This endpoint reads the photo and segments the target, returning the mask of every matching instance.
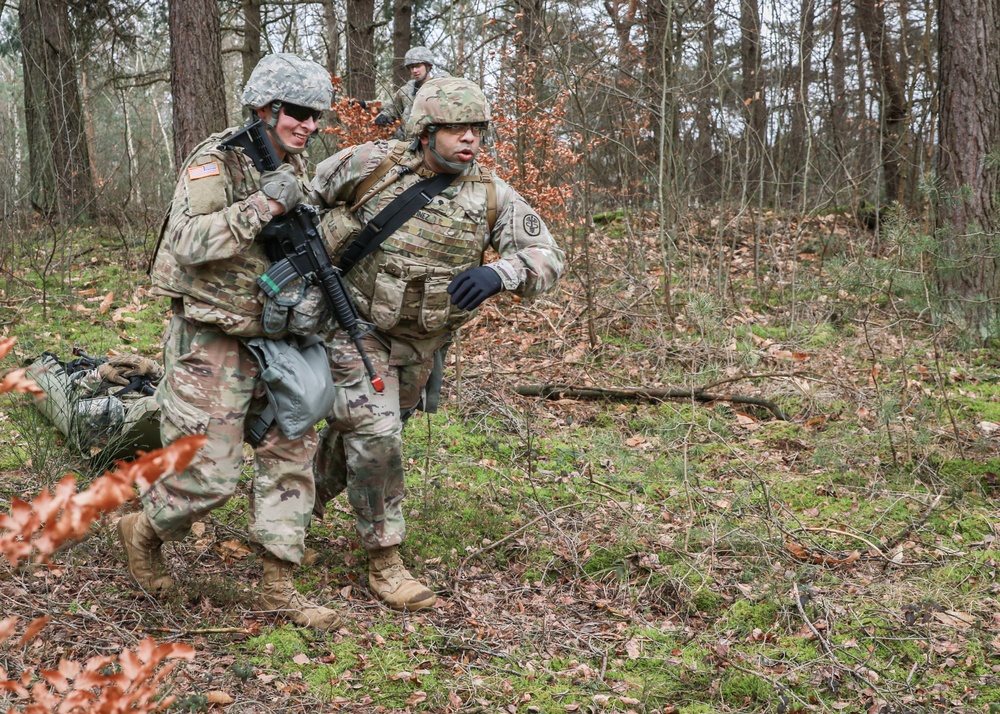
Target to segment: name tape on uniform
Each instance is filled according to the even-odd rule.
[[[195,180],[211,176],[215,176],[220,174],[220,170],[218,164],[214,162],[202,165],[188,167],[189,180]]]

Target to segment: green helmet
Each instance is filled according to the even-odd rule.
[[[298,105],[321,111],[330,109],[333,96],[333,90],[329,72],[317,63],[289,53],[278,53],[265,56],[258,62],[244,88],[242,96],[243,105],[253,108],[263,107],[275,102],[279,102]]]
[[[415,96],[407,124],[407,133],[412,136],[418,136],[430,126],[453,123],[477,123],[488,122],[491,118],[490,106],[481,88],[473,82],[459,77],[442,77],[428,80],[424,83]]]
[[[428,48],[421,46],[411,48],[404,54],[404,67],[409,67],[418,64],[425,64],[433,66],[435,62],[433,55]]]

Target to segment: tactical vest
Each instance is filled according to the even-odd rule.
[[[470,319],[474,314],[452,306],[447,289],[454,277],[465,270],[482,264],[483,250],[496,215],[496,196],[491,174],[484,168],[477,173],[462,176],[424,207],[386,240],[379,249],[360,261],[346,277],[347,286],[362,316],[390,335],[423,339],[451,331]],[[376,215],[406,189],[424,177],[410,172],[381,191],[365,205],[368,215]],[[400,159],[403,155],[396,146],[373,174],[379,171],[387,162]],[[359,192],[374,185],[370,175],[359,187]]]
[[[244,250],[225,259],[192,266],[179,266],[170,249],[175,212],[183,210],[177,204],[185,199],[182,190],[187,192],[186,203],[192,214],[202,215],[218,211],[244,200],[260,189],[259,174],[249,159],[242,152],[220,150],[214,147],[238,129],[228,129],[210,137],[194,150],[182,168],[170,216],[161,230],[161,242],[152,270],[154,289],[161,294],[191,298],[196,302],[185,301],[185,315],[194,320],[214,324],[228,334],[244,337],[267,336],[277,338],[287,334],[287,322],[295,316],[295,309],[307,294],[299,280],[289,287],[295,291],[278,309],[276,317],[273,309],[264,314],[265,298],[255,280],[272,265],[261,245],[255,241]],[[210,195],[199,191],[199,182],[186,179],[184,171],[213,163],[223,164],[223,176],[228,175],[224,205],[217,205],[217,191]],[[314,303],[317,296],[309,294],[308,303]]]

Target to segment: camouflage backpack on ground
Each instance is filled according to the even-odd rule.
[[[45,398],[36,403],[39,409],[67,439],[70,447],[90,459],[114,460],[133,456],[137,450],[148,451],[160,447],[159,423],[161,418],[153,393],[164,371],[156,362],[136,355],[123,355],[106,358],[94,358],[79,350],[73,350],[78,359],[63,363],[55,354],[45,352],[28,367],[28,375],[45,391]]]

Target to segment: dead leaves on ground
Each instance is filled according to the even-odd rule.
[[[860,552],[856,550],[850,552],[845,555],[838,556],[834,556],[809,550],[801,544],[792,540],[786,540],[785,545],[786,549],[792,556],[798,560],[824,566],[840,566],[853,564],[860,559]]]

